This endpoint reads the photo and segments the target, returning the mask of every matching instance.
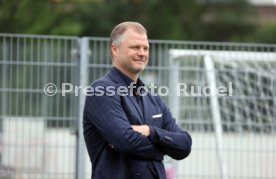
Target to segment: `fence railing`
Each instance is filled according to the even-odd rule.
[[[176,162],[166,157],[166,164],[172,164],[176,170],[177,179],[192,178],[220,178],[224,179],[249,178],[270,179],[275,178],[276,150],[276,45],[260,44],[218,43],[150,40],[150,54],[148,67],[139,75],[147,86],[153,83],[158,86],[157,91],[168,104],[181,127],[191,133],[193,140],[192,152],[186,160]],[[13,178],[45,178],[49,179],[60,178],[69,179],[90,177],[91,167],[82,138],[82,109],[85,97],[80,88],[76,91],[69,92],[70,88],[64,84],[70,84],[74,87],[84,87],[107,72],[111,66],[108,38],[49,36],[6,34],[0,34],[0,177]],[[66,86],[67,93],[63,92]]]

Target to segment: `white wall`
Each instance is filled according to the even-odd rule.
[[[256,134],[223,134],[224,148],[224,155],[226,162],[229,179],[233,178],[233,179],[245,177],[248,178],[276,178],[276,172],[275,168],[276,164],[276,135]],[[188,158],[182,161],[178,162],[178,179],[195,178],[208,178],[209,175],[212,179],[220,176],[217,154],[215,146],[216,146],[214,134],[206,133],[192,133],[193,143],[192,152]]]

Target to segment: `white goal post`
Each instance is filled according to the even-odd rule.
[[[276,115],[275,109],[276,105],[276,54],[268,52],[232,51],[192,50],[174,49],[169,50],[170,80],[170,88],[173,92],[169,99],[169,104],[172,108],[173,113],[180,124],[187,122],[195,124],[192,128],[200,127],[202,132],[207,128],[213,128],[216,138],[216,152],[219,165],[221,178],[225,179],[229,178],[227,169],[228,169],[226,158],[224,154],[223,133],[227,132],[234,133],[244,132],[249,133],[272,133],[276,131],[276,127],[275,123]],[[205,85],[209,86],[210,93],[214,92],[218,86],[223,85],[227,87],[230,82],[232,92],[222,98],[216,95],[206,96],[181,96],[177,95],[177,90],[174,85],[179,82],[188,84],[188,86],[196,86]],[[208,125],[208,120],[213,122]],[[209,108],[205,107],[209,105]]]

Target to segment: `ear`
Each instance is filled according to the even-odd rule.
[[[111,53],[113,57],[117,57],[118,55],[118,47],[116,45],[112,44],[111,47]]]

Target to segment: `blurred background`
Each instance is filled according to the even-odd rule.
[[[8,0],[10,1],[0,0],[0,32],[13,33],[59,35],[90,36],[97,36],[108,37],[113,26],[122,21],[130,20],[141,22],[148,30],[150,38],[155,39],[181,40],[202,41],[237,42],[247,42],[276,43],[276,38],[275,34],[276,28],[276,23],[275,19],[276,15],[275,4],[275,0],[174,0],[169,1],[153,0],[55,0]]]
[[[152,83],[162,86],[168,86],[170,90],[169,96],[161,96],[169,106],[181,127],[191,133],[193,140],[192,154],[185,160],[175,161],[167,157],[165,161],[168,179],[276,179],[276,44],[276,2],[272,0],[175,0],[168,1],[154,0],[11,0],[0,0],[0,179],[89,179],[91,174],[91,166],[83,140],[82,129],[82,113],[85,96],[82,89],[62,95],[62,83],[69,83],[75,86],[87,86],[94,80],[105,74],[111,67],[108,39],[110,32],[115,25],[123,21],[139,21],[147,28],[150,41],[150,59],[147,69],[140,75],[146,85]],[[226,87],[225,96],[213,95],[202,95],[202,90],[197,87],[208,87],[207,92],[212,93],[220,86]],[[176,91],[177,83],[185,83],[189,95],[179,96]],[[56,94],[46,96],[44,86],[49,83],[54,84],[57,88]]]

